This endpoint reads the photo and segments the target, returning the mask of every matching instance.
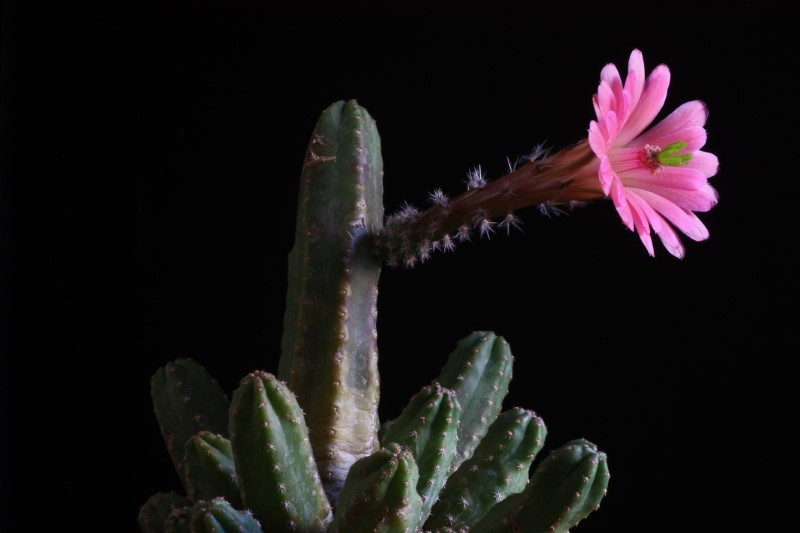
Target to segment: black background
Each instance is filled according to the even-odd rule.
[[[572,5],[463,18],[461,13],[408,17],[400,11],[370,18],[353,9],[286,17],[262,8],[223,8],[207,3],[190,7],[36,11],[36,6],[6,5],[3,14],[3,105],[2,258],[5,275],[2,377],[2,531],[43,530],[73,521],[90,531],[134,531],[137,508],[153,492],[179,489],[150,407],[149,376],[172,357],[194,356],[231,392],[242,375],[255,368],[276,371],[299,172],[309,134],[320,111],[337,99],[356,98],[377,121],[383,144],[387,212],[407,201],[420,205],[435,186],[457,195],[468,169],[480,163],[490,178],[501,176],[507,163],[542,141],[556,150],[585,137],[600,70],[609,61],[624,69],[631,49],[643,50],[647,70],[666,62],[673,74],[664,114],[687,100],[703,99],[710,109],[708,150],[720,156],[720,172],[712,181],[721,203],[701,218],[712,233],[708,242],[686,242],[686,259],[677,261],[657,243],[655,259],[648,257],[637,236],[625,229],[608,201],[553,218],[523,211],[524,231],[463,247],[413,270],[385,268],[380,283],[379,318],[383,417],[395,416],[409,396],[434,376],[457,341],[474,329],[492,330],[509,340],[517,360],[507,404],[535,409],[549,427],[548,450],[576,437],[587,437],[608,452],[612,479],[606,503],[577,531],[722,531],[746,525],[762,531],[792,514],[781,505],[781,480],[792,480],[793,444],[783,435],[793,423],[789,363],[798,352],[797,156],[795,60],[787,10],[731,3],[724,11],[650,5],[621,13],[591,13]]]

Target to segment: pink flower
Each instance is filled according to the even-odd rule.
[[[628,74],[624,84],[616,67],[612,63],[603,68],[597,94],[592,98],[598,121],[591,121],[589,131],[589,145],[600,161],[598,175],[603,192],[611,198],[624,224],[632,231],[636,231],[651,256],[655,254],[650,233],[651,227],[672,255],[683,258],[684,248],[674,228],[697,241],[708,238],[708,230],[694,213],[709,211],[718,201],[717,193],[706,181],[718,171],[718,161],[715,155],[699,150],[706,142],[705,122],[708,114],[705,105],[699,101],[685,103],[657,125],[642,134],[660,111],[665,100],[670,78],[669,69],[661,64],[645,79],[644,64],[641,52],[635,49],[629,59]]]

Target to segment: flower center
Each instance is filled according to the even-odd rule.
[[[668,145],[663,149],[654,145],[645,145],[641,150],[639,156],[640,161],[651,173],[655,173],[664,166],[682,166],[687,165],[692,158],[692,153],[679,153],[688,146],[688,143],[681,141],[677,141]]]

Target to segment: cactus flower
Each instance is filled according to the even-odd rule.
[[[630,57],[628,74],[624,84],[616,67],[612,63],[603,68],[598,90],[593,99],[597,120],[590,123],[588,138],[550,155],[538,147],[525,162],[497,180],[485,180],[479,168],[469,174],[468,191],[449,199],[438,189],[431,196],[431,207],[423,211],[407,207],[388,218],[383,232],[377,236],[377,250],[390,264],[403,263],[412,267],[418,259],[424,261],[435,250],[452,251],[457,240],[467,240],[471,234],[489,238],[496,228],[509,230],[520,223],[513,211],[538,204],[546,212],[554,206],[567,205],[610,197],[625,225],[638,233],[651,257],[655,252],[650,232],[652,228],[672,255],[683,258],[684,248],[674,228],[695,240],[704,240],[710,234],[694,212],[706,212],[717,203],[717,193],[706,181],[718,171],[717,156],[700,150],[706,140],[705,123],[708,111],[701,101],[686,102],[662,121],[645,132],[663,106],[670,79],[669,68],[660,64],[646,79],[641,51],[634,50]]]
[[[598,91],[593,100],[598,120],[590,122],[589,141],[592,150],[599,159],[598,177],[604,194],[610,196],[624,224],[639,235],[650,255],[655,255],[649,228],[654,230],[670,253],[679,258],[684,256],[684,248],[672,226],[695,240],[705,240],[709,235],[707,229],[694,213],[707,211],[717,203],[717,193],[706,181],[718,171],[717,156],[700,150],[706,140],[705,123],[708,111],[702,102],[692,101],[682,105],[660,123],[643,133],[661,109],[665,100],[670,78],[669,69],[664,65],[657,66],[645,81],[644,64],[641,52],[634,49],[629,60],[629,70],[624,86],[616,66],[609,64],[602,71]]]

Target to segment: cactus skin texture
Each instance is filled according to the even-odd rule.
[[[446,481],[451,464],[456,452],[457,442],[457,430],[461,416],[461,409],[454,392],[435,383],[425,387],[412,397],[408,405],[398,418],[388,424],[384,432],[382,444],[397,443],[411,450],[419,470],[419,480],[417,491],[423,499],[422,520],[426,518]]]
[[[459,341],[437,379],[442,386],[454,391],[463,411],[458,431],[458,445],[456,457],[450,469],[454,470],[465,460],[470,458],[476,447],[500,412],[503,400],[507,394],[512,374],[513,357],[506,341],[492,332],[476,331]]]
[[[253,517],[251,512],[237,510],[223,498],[216,498],[210,501],[201,501],[196,505],[191,518],[191,533],[262,533],[259,522]]]
[[[164,525],[164,533],[192,533],[191,524],[191,518],[194,507],[185,507],[180,509],[175,509],[172,514],[167,520]]]
[[[234,394],[231,405],[230,424],[231,443],[236,470],[238,474],[244,505],[251,510],[267,532],[278,531],[319,532],[324,530],[331,518],[331,508],[324,494],[312,453],[302,412],[294,396],[285,384],[266,372],[256,371],[245,377]]]
[[[451,476],[432,510],[431,516],[425,525],[425,530],[438,531],[448,528],[470,528],[497,503],[512,494],[522,492],[527,485],[530,466],[543,445],[547,433],[545,425],[541,418],[531,411],[516,407],[501,414],[490,427],[471,458],[464,462]]]
[[[306,153],[299,194],[295,244],[289,256],[289,275],[279,374],[295,394],[306,415],[314,452],[327,493],[334,504],[351,464],[377,450],[379,376],[377,364],[377,296],[381,261],[371,253],[371,233],[381,229],[383,222],[383,175],[379,136],[374,121],[367,112],[354,101],[335,103],[323,112],[316,126]]]
[[[414,533],[421,522],[422,499],[415,489],[419,479],[418,468],[411,451],[396,444],[391,444],[371,455],[361,459],[353,465],[340,494],[339,502],[334,519],[328,531],[330,533],[355,533],[366,532],[389,533]]]
[[[230,441],[224,437],[208,432],[202,432],[187,441],[184,461],[187,480],[189,487],[188,493],[194,501],[211,500],[218,497],[224,498],[235,508],[243,508]]]
[[[580,439],[570,442],[553,452],[538,466],[527,487],[522,493],[511,496],[491,509],[470,531],[476,533],[511,531],[529,533],[566,533],[599,506],[600,501],[605,495],[609,477],[606,455],[598,450],[591,442]]]
[[[155,373],[151,381],[151,393],[157,418],[169,453],[184,487],[189,491],[184,464],[185,445],[190,438],[202,431],[223,434],[227,434],[229,400],[218,384],[203,367],[191,359],[183,358],[167,364]]]
[[[165,523],[174,511],[191,506],[192,502],[186,498],[173,492],[168,493],[159,493],[150,497],[140,509],[138,516],[138,523],[142,533],[165,533]]]

